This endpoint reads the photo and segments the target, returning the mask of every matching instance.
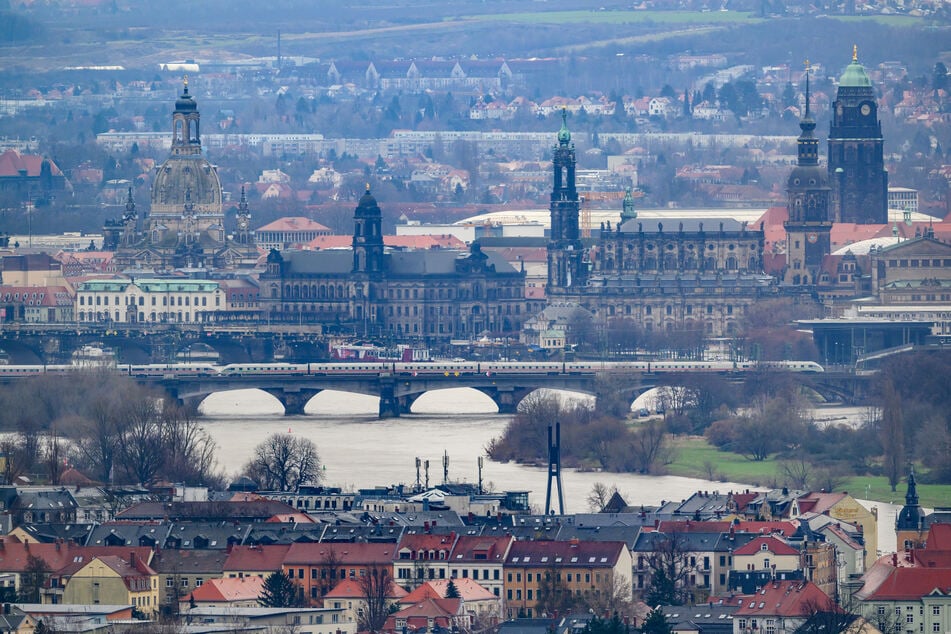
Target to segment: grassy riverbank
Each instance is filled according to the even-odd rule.
[[[672,475],[748,483],[752,486],[767,488],[780,482],[781,461],[774,458],[757,462],[735,453],[719,451],[702,438],[692,437],[677,437],[672,443],[676,451],[676,459],[666,469]],[[844,478],[840,490],[848,491],[856,498],[899,504],[904,504],[905,486],[903,482],[893,493],[885,476],[855,476]],[[951,485],[940,485],[918,484],[918,491],[921,504],[926,507],[951,506]],[[715,476],[711,478],[711,469]]]

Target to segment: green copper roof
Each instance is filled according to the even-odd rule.
[[[632,191],[629,187],[624,195],[621,219],[622,223],[627,220],[637,218]]]
[[[840,87],[872,87],[871,82],[863,66],[855,59],[854,59],[847,67],[840,79],[839,84]]]
[[[570,142],[571,136],[566,124],[567,116],[567,110],[563,108],[562,115],[562,125],[559,131],[558,136],[559,143],[566,144]]]

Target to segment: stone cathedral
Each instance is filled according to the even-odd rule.
[[[638,219],[631,195],[626,196],[620,222],[614,227],[604,226],[593,244],[584,244],[580,237],[579,221],[581,204],[575,183],[575,150],[564,116],[553,152],[553,186],[550,205],[551,231],[548,246],[549,268],[547,294],[551,302],[575,303],[592,312],[600,322],[625,318],[649,331],[701,331],[708,336],[722,336],[736,332],[749,306],[758,299],[772,292],[771,278],[763,272],[763,231],[731,219],[712,216],[701,221],[689,218],[660,221]]]
[[[121,269],[150,269],[158,273],[187,268],[228,269],[253,266],[259,257],[250,226],[250,212],[243,190],[238,207],[235,230],[230,236],[226,233],[222,189],[216,169],[202,154],[200,131],[200,114],[195,101],[189,93],[186,77],[181,96],[176,100],[172,118],[172,138],[170,155],[154,174],[149,211],[140,217],[130,189],[125,211],[121,219],[107,222],[104,231],[105,248],[116,250],[115,261]]]

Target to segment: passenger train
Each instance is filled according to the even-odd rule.
[[[507,361],[485,362],[452,361],[402,362],[378,362],[293,363],[243,363],[218,366],[208,363],[142,364],[120,364],[113,367],[116,371],[138,378],[158,378],[286,376],[369,375],[384,376],[453,376],[526,374],[531,375],[562,375],[604,373],[622,374],[627,373],[710,373],[727,374],[762,369],[803,373],[824,373],[822,365],[812,361],[739,362],[723,361],[584,361],[562,362],[513,362]],[[49,374],[63,374],[85,369],[75,365],[0,365],[0,378]]]

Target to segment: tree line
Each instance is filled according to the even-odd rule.
[[[14,381],[0,389],[0,431],[0,453],[5,457],[0,474],[5,482],[14,483],[20,475],[57,485],[64,472],[71,466],[98,483],[148,485],[161,481],[223,488],[227,478],[218,467],[216,457],[217,445],[192,410],[178,403],[164,393],[141,385],[132,379],[102,368],[63,376],[45,375]],[[322,472],[318,451],[312,440],[289,434],[271,434],[254,449],[242,472],[265,490],[293,491],[303,485],[319,483]]]

